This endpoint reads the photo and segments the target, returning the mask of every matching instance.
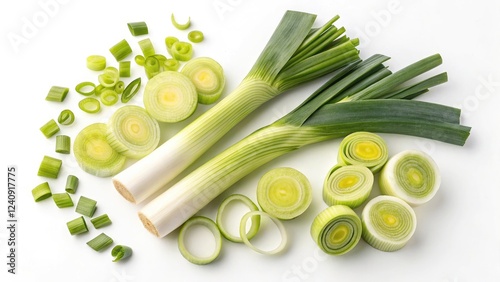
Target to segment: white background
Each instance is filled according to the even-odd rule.
[[[500,5],[499,1],[414,1],[392,0],[254,1],[232,0],[184,1],[30,1],[2,1],[0,9],[2,90],[0,106],[2,128],[1,162],[4,176],[9,165],[17,166],[18,247],[16,275],[7,274],[7,238],[6,176],[2,177],[0,213],[3,222],[0,229],[0,275],[10,281],[327,281],[418,281],[441,282],[500,281],[500,185],[498,179],[500,164],[500,113],[500,38],[498,34]],[[74,201],[82,194],[98,201],[98,214],[107,213],[114,223],[102,230],[120,244],[130,245],[134,250],[133,258],[122,263],[112,263],[110,252],[96,253],[84,244],[100,232],[91,227],[89,234],[71,237],[64,223],[78,216],[73,209],[58,209],[51,200],[34,203],[30,189],[47,180],[35,175],[43,155],[56,156],[53,139],[46,140],[38,128],[65,108],[73,109],[78,118],[74,125],[62,128],[61,133],[74,137],[81,128],[92,122],[106,122],[114,108],[106,108],[97,115],[84,114],[76,106],[81,97],[72,89],[81,81],[96,80],[97,75],[85,68],[85,58],[91,54],[102,54],[114,61],[107,49],[123,38],[130,41],[135,53],[141,52],[126,27],[127,22],[146,21],[150,30],[149,36],[159,53],[165,54],[163,39],[170,34],[185,39],[186,33],[174,29],[169,20],[173,11],[181,21],[190,15],[194,28],[205,32],[206,40],[195,46],[195,56],[210,56],[220,62],[226,72],[227,84],[225,95],[246,75],[287,8],[317,14],[318,25],[338,13],[341,17],[338,24],[346,27],[351,37],[360,36],[362,58],[378,53],[390,56],[389,66],[393,71],[431,54],[440,53],[445,61],[438,71],[448,71],[450,81],[418,99],[463,108],[462,124],[472,126],[472,134],[464,147],[410,137],[385,134],[391,155],[405,149],[419,149],[430,153],[441,169],[443,182],[440,191],[432,201],[416,209],[418,224],[415,235],[406,247],[394,253],[382,253],[361,241],[353,251],[341,257],[326,257],[319,252],[308,231],[314,216],[326,207],[321,198],[321,188],[325,174],[335,163],[339,139],[313,145],[275,160],[253,172],[199,213],[214,219],[217,204],[230,193],[242,193],[255,200],[255,186],[260,176],[272,167],[291,166],[303,172],[314,186],[314,199],[308,211],[299,218],[285,223],[290,239],[287,251],[277,256],[263,256],[242,245],[224,241],[221,257],[211,265],[199,266],[187,262],[178,252],[175,232],[162,239],[155,238],[143,228],[136,214],[140,207],[132,205],[119,196],[108,179],[100,179],[80,171],[72,156],[60,156],[64,164],[59,179],[49,181],[55,192],[62,192],[66,175],[75,173],[80,179],[80,187]],[[324,78],[275,98],[246,119],[198,162],[196,166],[254,130],[275,120],[292,109],[320,85]],[[72,90],[63,104],[45,102],[45,95],[52,85],[68,86]],[[162,141],[166,140],[186,123],[162,126]],[[133,68],[133,77],[144,74],[139,68]],[[133,103],[142,104],[140,95],[134,98]],[[57,3],[46,9],[42,3]],[[30,23],[35,24],[35,29],[27,30]],[[197,116],[207,108],[200,107]],[[379,192],[375,186],[372,197]]]

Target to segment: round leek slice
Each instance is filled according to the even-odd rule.
[[[359,217],[350,207],[342,205],[337,205],[329,207],[318,214],[313,221],[310,232],[313,239],[324,252],[331,255],[342,255],[353,249],[359,243],[362,233],[362,225],[361,220]]]
[[[405,246],[415,232],[417,220],[414,210],[405,202],[397,197],[385,195],[381,195],[374,198],[367,203],[362,212],[362,222],[363,228],[362,237],[368,244],[377,249],[388,252],[398,250]]]
[[[210,219],[206,217],[200,216],[195,216],[186,221],[181,227],[180,232],[178,238],[178,247],[183,257],[192,263],[202,265],[210,263],[216,259],[219,255],[221,251],[222,245],[222,236],[216,224]],[[215,241],[215,249],[213,253],[209,256],[205,257],[201,257],[193,254],[186,246],[185,242],[187,233],[193,225],[201,225],[209,229],[213,233]]]
[[[119,99],[118,93],[113,89],[104,89],[100,95],[100,100],[103,105],[109,106],[113,105],[117,103]]]
[[[192,58],[193,54],[193,49],[192,44],[188,42],[179,41],[174,43],[173,44],[170,50],[171,54],[176,60],[183,61],[188,61]]]
[[[422,205],[432,199],[435,195],[440,187],[441,179],[438,166],[430,156],[423,152],[415,150],[405,150],[391,157],[382,170],[379,180],[379,184],[382,194],[395,196],[414,206]]]
[[[379,135],[368,132],[355,132],[345,137],[341,142],[339,146],[338,157],[338,162],[341,164],[352,164],[367,166],[374,174],[381,170],[387,161],[388,159],[388,151],[386,143]]]
[[[287,167],[283,167],[273,169],[264,174],[258,182],[257,191],[257,199],[259,204],[264,211],[279,219],[286,220],[295,218],[303,213],[309,206],[312,200],[312,190],[310,182],[304,174],[295,169]]]
[[[337,205],[344,205],[355,208],[364,203],[369,196],[373,187],[374,179],[373,173],[366,166],[354,165],[339,166],[335,165],[328,173],[323,186],[323,199],[326,204],[330,206]]]
[[[185,75],[191,79],[197,90],[199,103],[204,104],[211,104],[218,100],[221,96],[225,85],[225,79],[223,70],[220,64],[211,58],[207,57],[200,57],[189,61],[185,64],[181,71]]]
[[[189,78],[179,72],[171,71],[165,71],[158,74],[148,81],[145,88],[143,98],[145,108],[151,116],[161,122],[170,122],[168,123],[178,122],[186,119],[193,114],[196,109],[198,100],[195,86],[193,84]]]
[[[197,30],[193,30],[188,33],[188,38],[191,42],[195,43],[199,43],[203,41],[204,39],[204,35],[201,31]]]
[[[280,220],[265,212],[261,211],[250,211],[243,216],[241,220],[239,231],[240,231],[240,236],[245,244],[253,250],[259,253],[269,255],[273,255],[279,253],[285,249],[288,241],[286,230],[283,224]],[[253,217],[258,216],[260,217],[265,216],[269,218],[276,226],[279,230],[281,237],[281,242],[275,249],[267,250],[261,249],[252,244],[247,236],[246,228],[248,219]]]
[[[127,157],[138,159],[150,154],[158,145],[160,140],[160,128],[158,122],[150,116],[144,108],[134,105],[125,105],[116,110],[110,118],[107,125],[107,140],[110,146],[119,153]]]
[[[227,231],[224,224],[224,211],[226,207],[233,203],[237,201],[245,205],[251,211],[257,211],[259,210],[257,206],[253,201],[246,196],[239,194],[234,194],[227,197],[221,204],[218,209],[216,218],[216,222],[218,226],[220,231],[225,238],[230,241],[239,243],[244,242],[242,238],[234,235]],[[254,216],[251,220],[251,226],[246,235],[247,239],[252,239],[257,233],[259,229],[260,225],[260,216]]]
[[[77,134],[73,146],[73,151],[78,165],[87,173],[100,177],[106,177],[114,175],[122,170],[126,160],[125,156],[121,155],[111,147],[107,141],[107,126],[103,123],[94,123],[84,128]]]

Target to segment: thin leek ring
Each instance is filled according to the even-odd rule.
[[[240,232],[240,236],[242,239],[244,244],[251,248],[253,250],[259,253],[268,255],[272,255],[277,254],[281,252],[286,248],[288,239],[287,235],[286,230],[282,222],[278,219],[267,213],[263,211],[252,211],[247,213],[242,217],[239,230]],[[273,221],[278,228],[280,232],[282,240],[280,244],[275,248],[271,250],[263,250],[256,247],[250,242],[246,232],[246,224],[249,218],[253,217],[255,216],[266,216]]]
[[[82,99],[78,104],[80,109],[85,112],[93,114],[94,113],[98,113],[100,110],[100,104],[99,100],[96,99],[91,97],[89,97]]]
[[[216,218],[216,222],[218,226],[220,231],[225,238],[230,241],[239,243],[244,242],[242,238],[233,235],[226,230],[224,226],[223,221],[224,210],[228,204],[234,201],[239,201],[250,209],[250,211],[257,211],[259,210],[257,206],[254,202],[245,195],[238,194],[234,194],[227,197],[221,204],[218,209]],[[248,239],[252,239],[257,233],[260,227],[260,216],[253,216],[252,221],[251,227],[246,234]]]
[[[369,132],[355,132],[345,137],[341,142],[339,146],[338,157],[338,162],[341,164],[350,164],[363,165],[369,168],[374,173],[379,172],[388,160],[388,151],[386,143],[379,135]]]
[[[186,221],[180,228],[180,232],[178,238],[178,247],[183,257],[192,263],[202,265],[210,263],[216,259],[219,255],[221,251],[222,245],[222,236],[216,224],[210,219],[206,217],[200,216],[195,216]],[[185,243],[185,237],[190,227],[198,224],[206,227],[213,233],[215,240],[216,244],[214,252],[210,256],[206,257],[199,257],[194,255],[186,248]]]
[[[77,84],[75,88],[75,89],[77,92],[78,93],[85,96],[90,96],[94,94],[95,94],[96,86],[93,82],[82,82],[78,84]],[[87,92],[83,91],[83,88],[87,87],[89,86],[92,88]]]
[[[369,196],[373,187],[374,179],[373,173],[369,169],[364,166],[356,165],[351,165],[341,166],[335,165],[328,173],[323,185],[323,199],[327,205],[331,206],[336,205],[344,205],[355,208],[361,205]]]
[[[113,105],[117,103],[119,99],[118,93],[113,89],[105,89],[100,95],[100,99],[101,103],[107,106],[109,106]]]

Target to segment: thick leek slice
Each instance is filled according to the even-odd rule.
[[[195,43],[199,43],[203,41],[204,39],[204,35],[201,31],[197,30],[193,30],[188,33],[188,38],[191,42]]]
[[[36,203],[37,202],[38,202],[48,198],[52,196],[52,194],[50,186],[48,182],[43,182],[32,189],[32,195]]]
[[[85,216],[92,217],[94,214],[97,208],[97,201],[94,200],[83,196],[80,196],[77,206],[75,210],[76,212],[81,214]]]
[[[133,253],[133,251],[131,247],[123,245],[117,245],[112,249],[111,254],[114,257],[113,262],[117,262],[125,259],[130,257]]]
[[[58,208],[62,208],[73,207],[74,205],[74,204],[71,197],[68,193],[64,192],[65,193],[57,193],[52,195],[52,197],[54,201]]]
[[[264,174],[258,182],[257,191],[257,199],[259,204],[264,211],[279,219],[286,220],[292,219],[297,217],[307,210],[312,200],[312,190],[311,185],[306,176],[297,170],[289,167],[282,167],[273,169]]]
[[[193,114],[196,109],[198,100],[195,86],[188,77],[180,73],[172,71],[164,71],[149,80],[145,88],[143,98],[145,108],[151,116],[161,122],[168,122],[172,123],[184,120]]]
[[[192,263],[202,265],[210,263],[216,259],[219,255],[221,251],[222,245],[222,236],[216,224],[210,219],[206,217],[200,216],[195,216],[190,219],[184,223],[180,230],[178,238],[178,247],[181,253],[186,259]],[[186,247],[186,235],[187,233],[193,225],[201,225],[209,229],[212,233],[214,237],[215,241],[215,248],[212,254],[206,257],[197,256]]]
[[[87,57],[86,64],[88,69],[95,71],[101,71],[105,69],[106,65],[106,59],[104,56],[98,55],[91,55]]]
[[[57,86],[52,86],[47,95],[45,99],[45,100],[49,101],[62,102],[64,101],[69,91],[69,88]]]
[[[123,39],[111,47],[109,50],[114,57],[115,57],[116,61],[120,61],[125,58],[130,54],[132,53],[132,50],[128,42],[124,39]]]
[[[385,141],[377,134],[369,132],[355,132],[345,137],[340,144],[338,154],[338,162],[342,164],[352,164],[363,165],[369,168],[374,173],[380,171],[388,159],[388,150]]]
[[[141,22],[133,22],[127,23],[127,25],[131,34],[134,36],[136,36],[148,34],[148,28],[147,24],[143,21]]]
[[[223,69],[219,63],[213,59],[208,57],[201,57],[189,61],[182,67],[181,73],[189,77],[195,86],[198,94],[198,102],[202,104],[211,104],[218,100],[222,94],[225,86],[225,78]]]
[[[142,51],[145,58],[147,59],[147,58],[156,54],[156,52],[152,43],[150,39],[148,38],[141,40],[138,43]]]
[[[416,206],[424,204],[433,198],[440,187],[441,179],[438,166],[432,158],[427,154],[423,152],[415,150],[405,150],[391,157],[382,170],[379,180],[380,189],[383,194],[395,196],[403,200],[412,206]]]
[[[106,177],[114,175],[123,169],[126,159],[126,157],[120,154],[111,147],[107,141],[107,125],[103,123],[94,123],[81,130],[76,137],[73,146],[73,151],[78,165],[87,173],[100,177]]]
[[[179,41],[174,43],[173,44],[170,50],[171,54],[176,60],[183,61],[188,61],[192,58],[193,54],[193,49],[192,44],[188,42]]]
[[[43,133],[46,138],[49,138],[56,134],[56,133],[60,131],[60,129],[55,120],[53,119],[52,119],[47,122],[41,127],[40,126],[40,131]]]
[[[344,205],[355,208],[363,204],[370,194],[374,183],[374,177],[372,172],[367,167],[358,165],[351,165],[341,166],[335,165],[328,173],[323,186],[323,199],[327,205],[331,206],[336,205]]]
[[[69,154],[70,152],[71,144],[70,137],[66,135],[57,135],[56,138],[56,144],[55,151],[58,153],[65,154]]]
[[[400,249],[406,245],[413,235],[415,231],[417,222],[416,216],[412,208],[404,201],[396,197],[386,195],[382,195],[376,197],[368,202],[364,208],[362,214],[362,221],[363,229],[362,238],[374,248],[384,251],[395,251]]]
[[[245,244],[253,250],[259,253],[268,255],[272,255],[277,254],[283,251],[287,247],[288,238],[286,230],[282,222],[278,219],[267,213],[263,211],[250,211],[243,216],[241,220],[240,227],[240,236]],[[263,216],[267,217],[275,224],[279,231],[281,236],[281,241],[279,245],[273,249],[269,250],[266,250],[259,248],[250,242],[250,240],[247,236],[246,225],[247,227],[247,222],[249,218],[253,218],[256,216],[262,217]]]
[[[67,178],[65,186],[65,191],[71,194],[75,194],[77,190],[79,183],[79,178],[73,175],[68,175]]]
[[[67,227],[71,235],[76,235],[88,232],[88,228],[86,224],[86,222],[83,216],[78,217],[68,222],[67,223]]]
[[[160,128],[158,123],[155,119],[151,117],[145,109],[139,106],[133,105],[126,105],[116,110],[110,118],[107,125],[107,140],[110,146],[119,153],[127,157],[134,158],[141,158],[149,154],[158,146],[160,139]]]
[[[99,252],[107,248],[113,244],[113,239],[104,233],[102,233],[100,234],[89,241],[88,240],[87,245],[96,251]]]
[[[44,156],[41,163],[40,164],[37,175],[40,176],[44,177],[57,179],[61,168],[62,166],[62,160],[48,156]]]
[[[362,227],[361,220],[355,212],[350,207],[342,205],[337,205],[329,207],[318,214],[313,221],[310,232],[313,239],[324,252],[331,255],[342,255],[353,249],[358,243],[362,234]]]
[[[251,211],[257,211],[259,210],[257,206],[253,201],[246,196],[241,194],[232,194],[225,199],[220,205],[218,209],[216,219],[216,223],[221,233],[227,240],[240,243],[243,242],[243,239],[230,233],[226,228],[224,223],[225,213],[225,209],[232,204],[237,201],[243,204]],[[260,216],[254,216],[251,220],[251,226],[247,232],[245,236],[249,239],[253,238],[257,233],[259,229],[260,225]]]

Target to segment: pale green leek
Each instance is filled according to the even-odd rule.
[[[330,206],[337,205],[343,205],[355,208],[364,203],[371,193],[374,180],[374,175],[367,167],[359,165],[347,165],[343,166],[335,165],[328,173],[323,185],[323,199],[326,204]]]

